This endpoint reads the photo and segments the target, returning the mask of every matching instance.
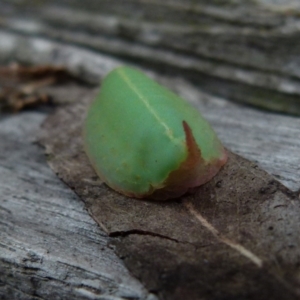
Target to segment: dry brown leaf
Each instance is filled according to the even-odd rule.
[[[83,150],[81,128],[87,107],[92,97],[88,96],[79,103],[62,108],[49,118],[44,125],[41,142],[45,147],[49,163],[58,176],[78,194],[85,203],[88,211],[105,232],[110,236],[118,254],[132,273],[152,292],[156,293],[160,299],[189,299],[193,300],[232,299],[275,300],[300,299],[300,202],[298,197],[253,163],[230,152],[229,161],[219,174],[210,182],[199,188],[195,194],[165,203],[144,201],[127,198],[115,192],[102,183],[93,170]]]
[[[46,104],[51,102],[51,96],[42,90],[55,84],[61,84],[74,79],[63,67],[51,66],[23,67],[17,64],[13,64],[7,67],[0,67],[0,90],[0,108],[7,111],[18,112],[26,108],[36,107],[42,104]]]
[[[71,76],[68,72],[65,67],[59,66],[46,65],[36,66],[23,66],[16,63],[12,63],[12,64],[8,66],[4,66],[0,67],[0,80],[8,80],[16,82],[18,81],[21,82],[36,80],[40,80],[44,78],[54,77],[61,80],[61,81],[71,77]]]

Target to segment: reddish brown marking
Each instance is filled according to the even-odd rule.
[[[199,164],[199,161],[203,160],[201,156],[201,152],[196,142],[191,129],[187,122],[185,121],[182,122],[185,134],[186,141],[186,145],[188,150],[188,156],[186,160],[181,167],[189,168],[193,166],[198,162]]]
[[[186,121],[182,122],[185,135],[186,145],[188,154],[186,158],[177,169],[171,172],[163,184],[163,187],[154,191],[155,192],[149,191],[149,195],[145,195],[146,198],[157,200],[165,200],[182,196],[184,194],[188,191],[205,183],[212,179],[218,172],[225,163],[227,159],[227,155],[225,149],[223,151],[224,155],[220,158],[207,162],[203,159],[199,148],[193,135],[192,130]]]

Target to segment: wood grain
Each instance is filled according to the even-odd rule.
[[[203,0],[196,1],[176,0],[161,1],[153,0],[130,0],[120,1],[100,0],[87,0],[84,5],[79,1],[62,0],[58,1],[47,0],[40,2],[25,0],[21,2],[4,1],[0,8],[1,27],[11,32],[17,32],[23,35],[41,36],[73,45],[79,45],[87,48],[144,63],[151,67],[161,68],[170,72],[192,77],[207,92],[240,102],[300,115],[299,97],[300,93],[299,82],[300,75],[299,44],[299,2],[292,0],[209,1]]]
[[[0,115],[0,248],[0,296],[5,299],[50,299],[48,297],[82,299],[153,299],[136,280],[131,277],[120,261],[107,246],[107,238],[87,213],[78,197],[56,178],[46,164],[42,149],[33,143],[40,125],[48,112],[32,111],[15,115]],[[225,98],[231,96],[219,81],[211,81],[210,86],[207,81],[202,81],[192,76],[185,76],[188,66],[179,68],[180,72],[175,71],[170,73],[147,71],[155,78],[194,103],[211,123],[226,146],[231,150],[257,163],[293,191],[300,191],[300,158],[299,151],[300,118],[270,113],[234,104]],[[11,9],[11,3],[2,1],[1,6],[1,14],[5,13],[5,20],[0,31],[0,62],[5,63],[16,61],[34,65],[47,64],[64,65],[75,75],[94,85],[112,68],[128,62],[99,52],[99,50],[116,55],[120,55],[120,49],[124,49],[128,58],[139,53],[145,57],[141,60],[152,62],[156,56],[170,59],[166,65],[174,66],[174,61],[182,63],[178,56],[165,56],[165,51],[152,50],[149,39],[145,47],[137,46],[133,43],[116,38],[111,40],[111,45],[99,38],[98,47],[86,43],[88,35],[76,33],[81,42],[63,38],[64,30],[61,37],[55,36],[51,27],[56,21],[47,21],[43,14],[38,18],[30,20],[24,12],[20,20],[19,8]],[[272,27],[274,34],[271,40],[259,39],[256,53],[253,49],[249,57],[243,54],[249,48],[236,48],[238,52],[233,51],[222,51],[223,55],[228,54],[237,66],[236,72],[248,65],[267,76],[273,72],[281,78],[275,82],[274,93],[281,95],[282,82],[294,92],[298,89],[299,56],[292,54],[298,49],[289,46],[285,49],[292,49],[289,55],[281,55],[281,51],[275,51],[273,56],[264,55],[266,49],[273,49],[274,41],[284,53],[285,39],[284,29],[289,29],[286,41],[297,41],[296,16],[284,18],[290,7],[278,6],[277,17],[261,18],[256,11],[249,16],[245,7],[245,22],[257,29],[264,27]],[[72,14],[76,11],[75,7],[70,12],[74,17],[73,31],[82,15]],[[239,90],[240,85],[232,83],[238,95],[247,95],[244,89]],[[45,24],[46,31],[35,32],[37,25]],[[92,23],[98,21],[103,24],[96,11]],[[221,10],[220,14],[232,18],[227,10]],[[45,11],[43,5],[40,9],[49,17],[51,10]],[[68,92],[64,91],[64,99],[69,102],[73,100],[67,97]],[[202,53],[205,62],[209,53]],[[90,23],[82,19],[85,27]],[[222,95],[218,97],[210,93]],[[254,34],[253,41],[257,41]]]
[[[43,149],[34,142],[37,131],[46,114],[42,112],[26,112],[16,116],[1,115],[0,122],[0,257],[0,299],[100,299],[104,300],[121,299],[152,299],[139,282],[132,278],[121,262],[108,246],[109,238],[100,229],[89,215],[78,197],[57,178],[47,165]]]

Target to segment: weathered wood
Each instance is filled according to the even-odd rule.
[[[0,206],[0,295],[6,299],[62,298],[83,299],[118,299],[122,297],[142,299],[149,297],[138,282],[132,279],[122,264],[107,246],[107,239],[89,216],[78,198],[56,178],[46,165],[42,150],[31,143],[41,122],[45,116],[42,112],[30,112],[15,116],[1,115],[0,122]],[[207,73],[203,73],[202,82],[197,75],[196,85],[187,81],[184,73],[180,74],[175,72],[170,77],[149,73],[195,104],[212,124],[227,147],[233,151],[256,162],[289,188],[295,191],[300,188],[300,140],[300,119],[263,112],[233,104],[221,97],[214,97],[206,92],[220,88],[220,94],[231,95],[220,81],[211,81],[205,92]],[[124,62],[120,60],[85,49],[78,44],[121,55],[120,49],[124,49],[126,56],[136,55],[147,61],[157,61],[174,66],[174,60],[180,64],[183,51],[159,49],[153,50],[149,41],[145,41],[145,47],[121,36],[111,40],[98,37],[100,46],[98,48],[85,42],[63,39],[64,30],[54,32],[50,25],[47,25],[42,14],[31,19],[25,18],[26,14],[31,15],[30,9],[26,8],[20,17],[18,5],[11,11],[11,2],[1,3],[2,25],[6,28],[0,31],[0,61],[5,63],[16,60],[28,64],[47,64],[64,65],[74,74],[93,84],[97,83],[108,70]],[[231,56],[238,75],[240,70],[261,72],[265,76],[279,76],[277,83],[286,83],[269,88],[277,95],[283,94],[275,92],[285,87],[290,87],[292,92],[299,86],[298,59],[294,53],[297,49],[297,30],[293,25],[297,17],[285,19],[279,10],[278,18],[259,18],[259,10],[247,17],[247,5],[243,14],[249,25],[258,22],[254,27],[258,30],[268,22],[273,29],[278,29],[281,39],[276,43],[264,38],[257,40],[253,35],[253,40],[267,45],[256,50],[262,53],[253,51],[248,61],[240,62],[248,55],[242,55],[247,47],[233,54],[225,47],[223,53]],[[99,14],[96,10],[94,17],[81,19],[84,27],[104,19],[106,26],[111,26],[118,18],[98,18]],[[284,30],[290,21],[291,34],[286,36],[288,41],[295,40],[295,48],[291,49],[290,56],[284,56]],[[82,38],[88,35],[74,31],[79,21],[74,7],[71,15],[74,16],[73,37]],[[39,12],[47,13],[48,17],[64,19],[56,13],[42,5]],[[275,44],[283,51],[282,57],[279,50],[267,61],[269,52],[263,49],[272,49]],[[204,61],[212,64],[206,70],[219,65],[215,60],[205,56]],[[233,77],[232,86],[237,88],[237,93],[245,92],[244,86],[240,91],[238,81]],[[34,37],[40,27],[48,29],[39,33],[45,37]],[[189,71],[192,63],[179,67]],[[238,40],[240,36],[235,36],[235,41],[243,43],[245,39]],[[256,64],[255,56],[261,63],[261,68]],[[51,38],[59,38],[62,42],[55,42]],[[219,14],[229,14],[227,9]],[[250,83],[250,89],[257,85]],[[90,35],[96,34],[90,29]],[[46,31],[52,29],[52,34]]]
[[[87,213],[83,204],[74,193],[65,186],[47,166],[44,154],[44,150],[34,143],[37,131],[46,114],[41,112],[26,112],[16,116],[1,115],[0,122],[0,259],[0,299],[101,299],[105,300],[120,299],[146,299],[148,294],[137,281],[133,279],[120,261],[108,246],[109,240]]]
[[[290,0],[273,1],[269,0],[231,1],[202,1],[170,0],[166,1],[148,0],[128,0],[124,1],[96,0],[79,1],[59,0],[48,0],[36,3],[30,0],[25,0],[20,3],[5,2],[0,6],[1,26],[7,30],[29,35],[37,35],[86,47],[143,62],[151,66],[160,66],[170,72],[189,76],[206,91],[238,101],[300,115],[300,87],[299,32],[299,16],[300,6],[296,1]]]

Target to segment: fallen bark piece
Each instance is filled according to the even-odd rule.
[[[230,152],[228,162],[224,167],[210,182],[199,188],[193,196],[185,196],[175,201],[167,202],[155,202],[136,200],[122,196],[106,186],[96,175],[83,150],[82,127],[87,108],[93,98],[91,96],[76,104],[61,108],[45,122],[40,142],[45,146],[49,164],[59,177],[77,193],[85,203],[89,212],[102,229],[110,236],[118,254],[132,273],[152,292],[156,293],[160,299],[253,299],[258,300],[281,299],[300,299],[300,258],[299,254],[300,242],[300,202],[298,196],[287,189],[255,164]]]

